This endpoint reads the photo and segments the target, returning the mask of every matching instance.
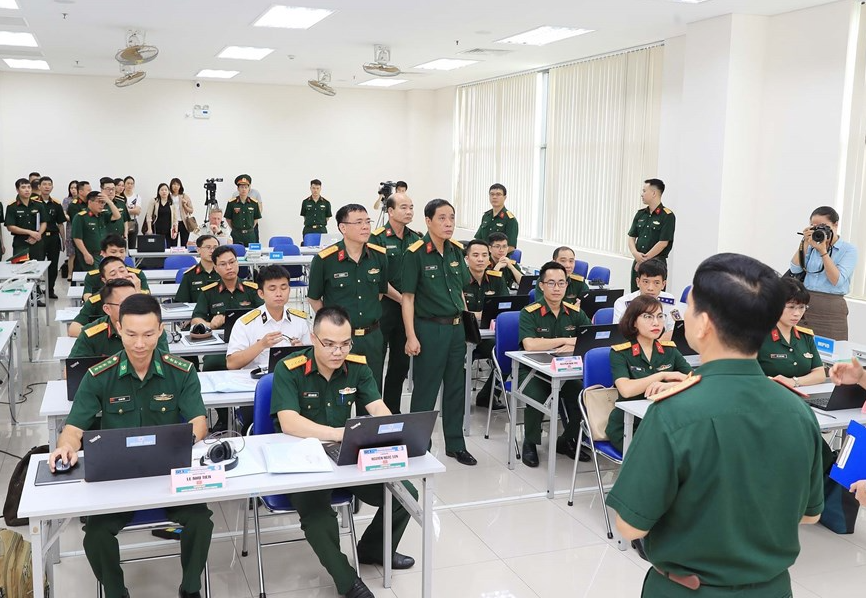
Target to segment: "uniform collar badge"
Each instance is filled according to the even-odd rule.
[[[774,328],[771,333],[771,337],[774,342],[778,342],[780,339],[780,334],[778,330],[779,329]]]
[[[163,393],[158,395],[154,395],[153,399],[156,401],[168,401],[172,399],[173,399],[174,395],[171,395]]]
[[[357,389],[355,388],[350,387],[346,387],[346,388],[339,390],[339,394],[343,395],[347,395],[356,393]]]
[[[635,358],[636,357],[640,355],[640,347],[638,343],[634,343],[632,346],[632,354]]]

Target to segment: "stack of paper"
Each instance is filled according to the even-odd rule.
[[[332,462],[325,452],[320,441],[314,438],[308,438],[297,442],[283,442],[267,444],[264,448],[265,461],[269,473],[306,473],[329,472],[334,471]]]

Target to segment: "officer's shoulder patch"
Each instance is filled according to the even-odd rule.
[[[371,243],[367,243],[367,247],[368,247],[380,253],[385,254],[387,253],[387,250],[383,247],[379,245]]]
[[[585,277],[580,275],[574,274],[570,274],[569,278],[578,282],[583,282],[585,279]]]
[[[671,340],[662,340],[658,342],[663,346],[666,347],[671,347],[676,348],[676,345],[677,346],[675,342]]]
[[[191,266],[191,267],[184,271],[185,274],[190,272],[196,269],[197,265],[196,265]]]
[[[385,232],[386,228],[387,227],[382,226],[371,233],[373,235],[377,236]]]
[[[128,271],[136,274],[140,274],[142,271],[142,270],[137,268],[131,267],[127,267],[127,269]]]
[[[90,303],[95,304],[101,301],[101,296],[100,292],[95,294],[91,295],[89,299],[88,300]]]
[[[291,308],[288,309],[288,310],[290,314],[303,319],[306,320],[308,319],[308,315],[305,311]]]
[[[702,375],[691,375],[681,382],[670,388],[660,393],[647,397],[651,402],[660,402],[685,390],[699,383]]]
[[[261,309],[254,309],[249,312],[241,317],[241,322],[246,325],[254,320],[262,314]]]
[[[87,275],[98,275],[99,273],[99,269],[95,269],[87,272]]]
[[[258,284],[254,282],[248,281],[243,281],[243,285],[244,285],[255,290],[259,288]]]
[[[631,347],[631,343],[630,342],[626,342],[624,343],[623,343],[611,346],[611,349],[615,351],[622,351]]]
[[[204,286],[199,290],[202,292],[206,291],[217,286],[220,283],[216,282],[214,282]]]
[[[93,377],[97,376],[111,368],[117,365],[120,361],[118,355],[113,355],[88,369],[88,371]]]
[[[104,331],[108,328],[108,322],[102,322],[98,324],[84,329],[84,331],[87,337],[92,337]]]
[[[83,215],[88,211],[86,210],[82,210],[78,212],[77,215]]]
[[[513,214],[509,211],[506,211],[506,216],[507,214],[508,218],[513,219],[515,218]]]
[[[524,309],[527,313],[531,313],[535,311],[536,311],[542,307],[541,303],[536,302],[524,308]]]
[[[420,247],[424,245],[423,239],[420,239],[410,245],[407,249],[408,251],[413,252],[417,251]]]
[[[162,355],[163,362],[176,368],[184,372],[191,372],[193,364],[189,361],[171,354],[165,354]]]
[[[259,203],[260,202],[253,197],[252,196],[248,196],[248,200],[249,200],[255,203]]]
[[[323,259],[337,252],[339,247],[335,244],[324,249],[318,253],[318,257]]]
[[[668,208],[664,207],[663,210],[666,214],[672,214],[672,211]]]
[[[450,239],[450,242],[457,247],[462,250],[464,249],[464,245],[460,242],[456,240],[452,239]]]
[[[290,370],[296,369],[298,367],[305,364],[308,359],[305,355],[301,355],[284,361],[285,366]]]
[[[814,332],[812,329],[799,326],[796,326],[796,330],[802,333],[804,333],[808,335],[814,336]]]
[[[579,307],[577,305],[563,301],[562,300],[562,304],[568,308],[577,311],[579,311]]]
[[[355,363],[367,365],[367,360],[365,356],[348,353],[345,359],[350,362]]]
[[[501,278],[503,275],[501,271],[493,270],[487,270],[486,273],[487,275]]]

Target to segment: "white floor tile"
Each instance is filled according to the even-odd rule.
[[[537,594],[500,560],[489,562],[435,570],[433,574],[433,598],[538,598]],[[421,598],[421,571],[406,575],[394,576],[391,588],[397,598]]]

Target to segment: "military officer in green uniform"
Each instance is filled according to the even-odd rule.
[[[428,232],[422,239],[410,245],[403,259],[403,279],[402,312],[407,339],[405,350],[408,356],[414,356],[411,412],[433,410],[441,384],[443,388],[441,411],[446,454],[464,465],[475,466],[477,461],[466,448],[462,427],[465,398],[465,363],[466,339],[461,317],[466,305],[462,290],[469,283],[469,272],[463,256],[463,246],[452,238],[455,226],[455,214],[453,206],[445,199],[434,199],[427,203],[424,212]]]
[[[323,250],[313,257],[309,273],[308,301],[315,312],[326,306],[338,305],[348,310],[353,328],[354,353],[367,357],[367,363],[373,373],[377,388],[381,389],[384,360],[383,338],[380,323],[382,312],[381,300],[388,290],[388,264],[385,247],[369,243],[371,224],[366,208],[359,204],[348,204],[337,211],[336,218],[343,240]],[[363,415],[363,405],[358,405],[355,409]]]
[[[654,257],[665,263],[673,245],[676,220],[674,213],[669,209],[663,206],[661,202],[666,185],[660,179],[649,179],[644,182],[641,195],[641,201],[647,206],[636,213],[628,233],[628,242],[629,250],[634,257],[633,270],[636,274],[639,264]],[[631,276],[631,292],[638,291],[636,276]]]
[[[414,206],[411,198],[406,193],[395,193],[386,200],[386,207],[388,218],[386,225],[372,232],[371,241],[375,244],[385,248],[388,262],[388,290],[381,300],[382,313],[380,321],[383,340],[382,356],[390,349],[386,371],[383,383],[383,399],[392,413],[400,413],[403,387],[409,369],[410,361],[405,352],[406,334],[402,318],[402,264],[404,255],[409,246],[422,237],[407,226],[414,219]]]
[[[16,180],[17,197],[6,208],[5,224],[13,238],[12,245],[13,255],[29,254],[29,259],[45,260],[45,252],[43,236],[47,227],[48,212],[45,205],[37,199],[33,200],[30,182],[24,178]]]
[[[699,374],[648,398],[654,401],[627,452],[617,479],[605,502],[617,512],[616,526],[628,541],[643,538],[646,555],[651,564],[644,582],[643,596],[688,597],[694,598],[792,596],[788,569],[799,556],[799,524],[817,522],[824,505],[821,432],[813,411],[786,388],[766,378],[755,357],[785,307],[785,294],[778,276],[771,268],[749,257],[735,254],[719,254],[704,261],[696,271],[685,315],[686,339],[701,355]]]
[[[501,272],[503,281],[508,289],[512,288],[521,281],[523,275],[515,260],[508,257],[509,247],[508,237],[504,233],[498,232],[493,232],[487,238],[490,251],[490,269]]]
[[[115,257],[107,257],[102,260],[99,269],[101,280],[105,283],[117,279],[124,279],[130,281],[138,292],[146,294],[150,292],[141,288],[141,281],[137,275],[129,271],[122,259]],[[81,309],[68,328],[68,335],[75,338],[80,334],[82,327],[103,315],[103,301],[100,293],[95,293],[85,300]]]
[[[47,226],[44,236],[45,254],[47,259],[50,260],[48,290],[49,298],[56,299],[55,285],[58,274],[59,260],[63,245],[62,234],[67,218],[60,202],[50,196],[53,189],[53,180],[46,176],[39,180],[39,199],[46,207],[47,216],[46,221]]]
[[[563,265],[568,273],[568,285],[562,300],[580,307],[581,298],[590,290],[584,278],[586,277],[574,273],[575,259],[575,253],[570,247],[562,246],[556,249],[553,253],[552,261]],[[542,293],[540,280],[536,286],[536,297]]]
[[[175,301],[179,302],[196,303],[202,288],[220,281],[220,277],[215,268],[212,258],[212,254],[219,245],[219,241],[215,236],[208,234],[197,237],[196,242],[197,249],[200,260],[198,264],[186,270],[179,285],[178,291],[175,295]]]
[[[507,191],[504,185],[498,183],[491,185],[489,191],[489,198],[492,209],[487,211],[483,214],[481,223],[473,238],[485,240],[494,232],[501,232],[507,236],[509,253],[513,251],[517,245],[519,227],[518,222],[514,215],[504,207],[507,196]]]
[[[643,399],[685,379],[693,370],[671,340],[659,340],[664,331],[664,314],[662,304],[658,299],[642,294],[634,299],[626,309],[618,324],[621,334],[630,341],[611,347],[610,360],[612,378],[619,394],[617,401],[626,401]],[[623,451],[624,411],[614,408],[609,417],[606,433],[610,442],[619,452]],[[634,430],[640,421],[635,417]]]
[[[110,177],[103,177],[100,180],[101,193],[106,197],[106,204],[113,203],[121,215],[119,219],[108,222],[106,229],[107,234],[120,236],[125,239],[127,234],[127,225],[132,219],[128,210],[124,195],[117,195],[114,179]]]
[[[249,196],[251,181],[250,175],[243,174],[236,177],[235,181],[238,191],[238,197],[231,200],[226,204],[225,217],[232,229],[232,238],[235,243],[247,246],[251,243],[257,243],[259,239],[256,227],[262,216],[259,202]]]
[[[123,349],[122,342],[119,333],[119,313],[120,305],[129,297],[139,293],[134,284],[126,279],[119,278],[111,280],[102,287],[100,293],[102,309],[105,315],[84,326],[77,338],[69,354],[69,358],[97,356],[112,356]],[[167,332],[163,332],[156,348],[165,353],[169,352]]]
[[[321,196],[321,188],[322,184],[319,179],[313,179],[310,183],[310,187],[311,195],[302,201],[300,216],[304,218],[304,222],[302,235],[313,233],[327,234],[327,222],[332,216],[331,205],[329,201]]]
[[[276,429],[293,436],[336,442],[342,442],[345,422],[352,416],[352,405],[363,404],[372,416],[390,415],[364,358],[350,353],[354,342],[348,312],[339,306],[322,307],[317,311],[313,325],[313,348],[288,357],[277,366],[274,377],[271,411]],[[351,598],[373,598],[373,594],[361,580],[340,549],[336,512],[331,508],[331,490],[290,494],[290,500],[298,512],[307,541],[333,579],[339,594]],[[364,564],[383,564],[383,513],[380,507],[357,546],[358,560]],[[414,565],[414,558],[395,552],[409,520],[409,515],[398,500],[392,501],[392,568],[407,569]],[[349,489],[357,498],[373,506],[382,507],[383,502],[383,485],[365,485]],[[403,482],[407,490],[417,499],[417,492],[411,484]]]
[[[72,235],[76,250],[75,268],[79,271],[88,271],[96,262],[96,256],[99,252],[101,240],[107,235],[108,222],[121,219],[121,215],[116,206],[113,202],[106,202],[106,197],[99,192],[91,191],[87,196],[87,209],[79,212],[72,222]],[[108,211],[104,209],[107,203]]]
[[[99,265],[107,257],[114,257],[119,259],[125,263],[127,255],[126,244],[125,238],[115,234],[110,234],[100,241]],[[87,300],[89,296],[98,291],[105,282],[99,268],[98,267],[87,272],[83,282],[83,292],[82,299]],[[141,269],[126,266],[127,272],[136,275],[140,282],[140,287],[142,291],[149,291],[149,285],[145,273]]]
[[[82,448],[83,431],[94,426],[101,411],[101,429],[131,428],[190,422],[195,440],[202,440],[207,432],[206,411],[201,398],[201,387],[196,373],[189,362],[159,350],[157,344],[163,333],[159,303],[150,296],[138,294],[127,299],[120,308],[119,326],[122,331],[123,350],[89,369],[78,390],[65,426],[47,462],[53,471],[56,459],[75,465],[78,450]],[[88,516],[83,543],[85,554],[97,579],[104,586],[106,598],[129,597],[124,580],[116,534],[133,518],[133,512]],[[180,542],[183,577],[179,592],[181,598],[200,598],[201,574],[206,564],[213,526],[211,512],[205,504],[165,507],[169,517],[183,526]]]
[[[539,276],[543,297],[521,310],[519,320],[519,341],[523,350],[532,351],[554,351],[569,355],[573,352],[579,327],[591,324],[590,320],[578,306],[562,301],[568,284],[566,268],[555,262],[548,262],[542,266]],[[574,458],[577,453],[577,440],[581,418],[577,402],[577,397],[581,387],[579,381],[569,380],[560,387],[560,401],[568,421],[563,421],[563,431],[557,440],[556,449],[558,453]],[[540,465],[536,445],[541,443],[542,412],[528,405],[524,414],[525,432],[521,459],[529,468]],[[522,392],[543,405],[551,393],[550,383],[537,375],[526,386]],[[520,368],[518,385],[530,374],[528,368]],[[589,456],[581,450],[579,460],[588,461]]]

